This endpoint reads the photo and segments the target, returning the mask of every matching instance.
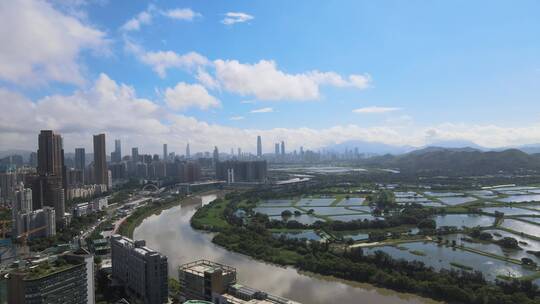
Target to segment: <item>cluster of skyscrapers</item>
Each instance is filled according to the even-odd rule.
[[[12,236],[28,238],[37,237],[45,237],[55,235],[57,227],[62,227],[68,224],[70,217],[70,213],[66,212],[66,200],[73,197],[73,188],[81,185],[88,181],[98,185],[100,190],[106,191],[111,185],[110,175],[107,166],[107,161],[105,151],[105,134],[94,135],[94,160],[90,177],[85,173],[87,168],[84,149],[80,148],[76,149],[74,167],[70,168],[66,167],[62,136],[51,130],[42,130],[38,136],[38,145],[36,167],[35,171],[24,169],[0,174],[1,190],[4,204],[12,205]]]
[[[111,175],[114,180],[123,180],[131,178],[148,179],[168,179],[179,182],[193,182],[198,181],[201,177],[201,164],[197,161],[186,158],[176,157],[175,153],[168,153],[168,148],[167,144],[163,144],[163,154],[161,158],[158,154],[140,154],[138,147],[133,147],[131,151],[131,155],[121,156],[121,144],[119,140],[115,140],[115,150],[111,154],[111,163],[108,165],[111,171]],[[189,152],[189,145],[186,150]]]

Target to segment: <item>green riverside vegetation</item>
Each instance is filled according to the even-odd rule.
[[[159,215],[162,211],[177,205],[181,203],[182,197],[175,197],[162,201],[149,202],[148,204],[142,207],[138,208],[130,215],[126,218],[119,228],[118,233],[129,238],[133,238],[133,233],[135,228],[141,224],[144,219],[152,215]]]
[[[529,280],[522,279],[500,280],[489,283],[479,271],[470,271],[469,267],[457,263],[451,264],[457,268],[437,271],[421,262],[398,260],[381,251],[366,256],[361,248],[354,248],[330,242],[314,242],[273,236],[272,231],[280,228],[276,221],[269,221],[266,215],[256,214],[248,218],[238,218],[234,214],[240,206],[248,211],[250,207],[254,207],[259,199],[266,199],[272,197],[271,193],[253,191],[242,193],[230,193],[223,199],[219,199],[199,209],[192,218],[191,223],[194,228],[217,232],[213,242],[230,250],[251,256],[257,259],[281,265],[290,265],[300,270],[355,281],[368,283],[402,292],[408,292],[452,303],[491,304],[527,304],[540,303],[540,295],[538,287]],[[375,224],[386,227],[399,226],[405,224],[418,224],[435,213],[429,209],[413,208],[400,216],[390,216],[386,224]],[[355,226],[366,226],[361,228],[375,228],[373,224],[362,223],[318,222],[310,227],[329,232],[354,230],[360,228]],[[376,204],[383,208],[389,207],[391,201],[385,193]],[[300,227],[285,227],[291,229],[306,228],[301,224],[293,224]],[[429,227],[429,223],[424,224]]]

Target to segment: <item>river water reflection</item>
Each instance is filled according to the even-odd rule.
[[[176,267],[181,264],[204,258],[235,267],[238,271],[238,280],[242,283],[268,292],[277,295],[286,297],[306,304],[311,303],[317,304],[330,303],[366,303],[389,304],[434,303],[436,302],[411,295],[398,293],[388,290],[375,288],[365,284],[358,284],[352,285],[335,279],[301,274],[292,268],[285,268],[260,262],[243,255],[228,251],[211,243],[211,235],[194,230],[190,227],[189,220],[197,208],[215,199],[217,195],[205,195],[196,203],[172,208],[164,211],[159,215],[154,215],[144,220],[140,226],[135,229],[134,234],[135,239],[145,239],[148,246],[168,256],[170,276],[177,277]]]

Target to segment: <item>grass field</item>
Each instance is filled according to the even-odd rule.
[[[218,199],[203,207],[192,217],[191,221],[193,226],[198,229],[217,231],[230,227],[223,215],[225,207],[227,206],[228,201],[224,199]]]

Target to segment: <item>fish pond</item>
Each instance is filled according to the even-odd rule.
[[[420,261],[427,265],[436,269],[464,269],[481,271],[488,280],[494,281],[499,275],[516,277],[529,276],[536,272],[526,269],[520,265],[481,255],[456,248],[449,247],[431,242],[416,242],[414,243],[400,244],[399,247],[389,246],[375,247],[363,250],[371,255],[378,250],[385,252],[397,259],[404,259],[410,261]]]
[[[500,226],[517,232],[523,233],[534,236],[540,236],[540,225],[537,225],[518,220],[512,219],[504,219]]]
[[[452,226],[460,228],[464,228],[465,227],[469,228],[478,226],[485,227],[491,226],[494,224],[495,218],[490,216],[469,214],[449,214],[447,215],[440,215],[435,217],[434,220],[436,221],[437,227],[446,226]]]
[[[292,239],[304,239],[312,241],[319,241],[322,239],[315,231],[311,230],[305,230],[301,231],[295,231],[279,233],[273,233],[273,236],[278,238],[282,236]]]
[[[360,206],[364,203],[365,199],[366,198],[353,197],[355,198],[346,198],[342,200],[337,204],[340,206]]]
[[[487,208],[483,208],[481,209],[482,211],[487,213],[494,214],[496,211],[504,213],[506,215],[518,216],[519,215],[540,215],[540,212],[537,212],[525,209],[514,207],[491,207]]]
[[[330,206],[335,200],[335,198],[302,198],[296,205],[301,207],[316,206]]]

